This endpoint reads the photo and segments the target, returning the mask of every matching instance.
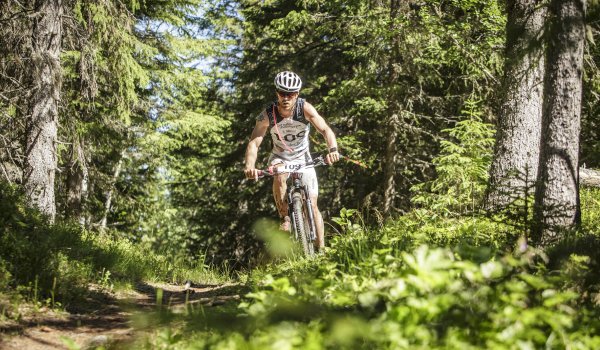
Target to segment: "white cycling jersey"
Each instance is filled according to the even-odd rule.
[[[283,118],[277,109],[277,102],[272,102],[258,118],[264,118],[264,114],[266,114],[269,120],[270,132],[273,145],[273,150],[268,162],[269,166],[282,167],[284,172],[298,172],[302,173],[301,179],[304,185],[306,185],[310,195],[313,196],[318,196],[318,183],[314,167],[305,168],[300,166],[312,160],[309,151],[309,144],[310,122],[304,117],[304,99],[298,98],[296,102],[292,116],[288,118]]]
[[[291,117],[287,118],[283,118],[279,113],[277,109],[277,102],[270,104],[265,111],[269,119],[270,132],[273,144],[273,148],[272,153],[279,158],[289,161],[294,160],[309,152],[309,142],[310,124],[304,115],[304,99],[298,98],[293,112]]]

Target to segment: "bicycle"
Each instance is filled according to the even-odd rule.
[[[295,239],[301,243],[303,254],[308,257],[314,255],[314,243],[316,239],[316,225],[311,200],[306,186],[302,184],[301,178],[302,174],[298,171],[308,168],[321,166],[326,164],[325,160],[323,155],[319,155],[312,160],[303,164],[284,165],[279,167],[271,167],[267,170],[258,170],[259,178],[285,173],[289,173],[288,184],[286,194],[288,201],[288,211],[291,221],[291,226],[293,227]]]

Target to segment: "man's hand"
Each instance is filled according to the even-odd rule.
[[[340,160],[340,154],[336,151],[332,152],[331,152],[326,155],[325,160],[326,164],[330,165]]]
[[[244,171],[245,175],[247,179],[254,179],[256,182],[258,179],[259,172],[257,169],[253,168],[246,168]]]

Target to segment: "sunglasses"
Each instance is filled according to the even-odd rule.
[[[277,94],[282,97],[292,97],[296,95],[298,93],[296,92],[288,92],[277,90],[276,89]]]

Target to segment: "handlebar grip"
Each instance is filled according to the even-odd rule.
[[[265,177],[269,176],[273,176],[274,175],[274,171],[271,169],[263,170],[259,170],[257,169],[259,179]]]

